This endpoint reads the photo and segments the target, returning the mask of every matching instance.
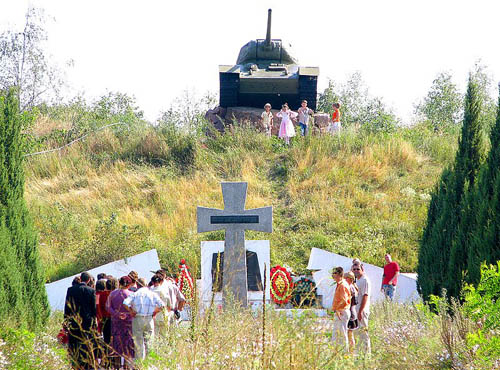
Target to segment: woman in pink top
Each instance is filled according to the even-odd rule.
[[[114,350],[119,356],[123,356],[126,362],[133,360],[135,354],[134,349],[134,345],[132,333],[132,322],[133,318],[128,310],[124,307],[123,302],[132,292],[128,288],[132,285],[132,281],[128,276],[124,276],[119,279],[120,288],[111,292],[106,304],[106,308],[111,317],[111,324],[112,346]]]

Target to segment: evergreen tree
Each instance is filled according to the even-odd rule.
[[[474,85],[469,84],[465,105],[464,122],[457,160],[457,186],[456,190],[461,199],[457,199],[457,217],[454,218],[456,230],[453,234],[449,235],[451,244],[450,249],[449,262],[447,266],[444,286],[450,296],[459,297],[464,276],[467,270],[468,248],[471,238],[471,233],[477,226],[476,219],[477,207],[481,197],[478,197],[476,179],[482,166],[485,149],[482,126],[484,122],[481,118],[481,93],[478,88],[479,81],[474,81]]]
[[[2,277],[0,280],[0,319],[7,321],[11,319],[18,320],[20,316],[20,310],[22,299],[22,277],[20,274],[16,250],[10,243],[10,234],[5,223],[6,209],[5,202],[7,193],[0,191],[0,273]],[[6,156],[4,143],[6,136],[6,128],[3,107],[6,99],[0,95],[0,189],[6,189],[8,184],[8,177],[5,168]]]
[[[437,275],[437,267],[435,263],[436,254],[439,252],[437,244],[432,242],[433,232],[434,228],[439,217],[442,212],[442,208],[444,205],[447,191],[450,187],[450,183],[452,179],[452,169],[446,168],[443,172],[439,181],[431,195],[431,199],[428,210],[427,221],[423,231],[423,236],[420,245],[417,269],[418,278],[417,283],[417,287],[420,294],[427,300],[430,294],[440,294],[435,290],[439,283],[434,279]]]
[[[435,204],[429,212],[427,223],[421,243],[421,248],[419,257],[418,270],[419,275],[418,282],[423,297],[427,300],[430,294],[439,295],[444,287],[448,290],[448,271],[456,268],[451,263],[450,256],[453,242],[456,236],[461,220],[461,211],[464,204],[465,195],[469,187],[473,187],[484,156],[484,145],[482,125],[480,118],[482,98],[475,77],[470,75],[465,102],[464,120],[461,135],[459,139],[459,146],[452,171],[443,171],[438,191],[435,192]],[[464,261],[459,262],[464,265]]]
[[[476,223],[471,231],[470,242],[466,245],[468,253],[468,281],[475,284],[479,283],[480,277],[480,266],[482,262],[493,263],[500,260],[500,219],[500,136],[500,85],[499,88],[499,96],[497,110],[496,122],[491,132],[490,136],[491,148],[479,180],[475,198],[477,206],[474,214]]]
[[[0,116],[0,147],[2,151],[0,166],[0,206],[4,215],[5,227],[8,231],[7,246],[4,252],[10,258],[14,249],[17,262],[9,267],[14,275],[17,268],[20,275],[18,282],[22,288],[22,321],[32,328],[40,327],[46,320],[49,314],[49,308],[44,283],[44,276],[38,251],[37,236],[24,199],[23,140],[21,132],[25,118],[19,113],[19,107],[16,89],[11,89],[0,98],[0,108],[2,112]],[[12,297],[16,303],[17,298]]]

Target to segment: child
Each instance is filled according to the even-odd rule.
[[[266,103],[264,107],[265,111],[262,113],[261,118],[261,123],[264,128],[266,133],[268,137],[271,137],[273,125],[273,114],[271,111],[271,105],[270,103]]]
[[[313,110],[309,109],[307,106],[307,100],[302,100],[301,106],[302,107],[298,109],[298,118],[301,131],[301,136],[307,136],[309,131],[308,126],[310,115],[314,114]]]
[[[287,103],[282,105],[282,109],[277,113],[277,117],[281,117],[281,123],[279,131],[279,137],[284,139],[286,144],[289,145],[290,141],[290,138],[296,135],[293,123],[292,124],[292,119],[296,117],[297,113],[290,110]]]
[[[339,112],[340,107],[340,103],[334,103],[333,105],[334,111],[332,115],[332,123],[330,127],[330,132],[333,134],[339,133],[341,128],[340,115],[340,110]]]

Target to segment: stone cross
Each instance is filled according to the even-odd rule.
[[[245,230],[252,230],[266,232],[272,232],[272,206],[254,209],[245,210],[247,187],[247,182],[221,182],[224,204],[223,210],[197,206],[197,229],[199,233],[225,229],[225,235],[223,277],[223,301],[224,305],[229,292],[242,307],[247,307],[247,282],[245,236]]]

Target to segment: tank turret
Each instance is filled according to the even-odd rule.
[[[292,109],[297,109],[303,99],[307,100],[309,108],[316,109],[318,67],[307,67],[299,66],[297,61],[293,56],[288,45],[284,44],[281,39],[271,39],[272,10],[269,8],[266,37],[262,39],[251,40],[241,48],[235,65],[219,65],[220,85],[220,106],[225,107],[237,106],[262,107],[269,102],[276,108],[287,102]]]

